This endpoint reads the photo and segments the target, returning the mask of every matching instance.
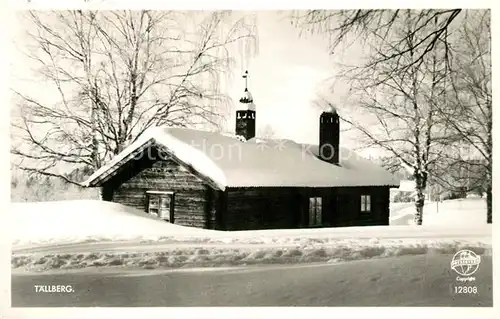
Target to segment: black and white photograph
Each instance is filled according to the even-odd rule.
[[[162,7],[134,6],[108,7],[84,0],[78,7],[42,7],[29,1],[10,13],[8,75],[9,187],[8,226],[10,253],[9,318],[20,318],[21,309],[88,308],[263,307],[338,307],[470,307],[493,308],[493,196],[492,8],[417,8],[397,7],[311,8],[258,9],[218,8],[181,9],[162,2]]]

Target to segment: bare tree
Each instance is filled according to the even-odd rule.
[[[357,42],[367,59],[360,61],[358,66],[351,69],[356,71],[357,83],[365,84],[353,87],[352,91],[373,97],[373,101],[379,103],[379,97],[394,89],[410,100],[415,99],[415,110],[411,111],[419,116],[413,118],[413,132],[429,132],[416,140],[418,134],[414,134],[413,146],[417,156],[414,162],[407,163],[401,158],[402,163],[411,167],[422,175],[416,187],[425,186],[428,177],[432,183],[448,184],[448,188],[462,188],[464,181],[471,186],[471,176],[479,177],[476,184],[478,188],[486,181],[487,205],[487,221],[491,224],[492,196],[491,192],[492,158],[491,65],[491,41],[490,10],[435,9],[417,10],[402,10],[344,10],[334,11],[314,10],[294,13],[293,21],[302,31],[325,34],[330,40],[331,53],[343,46]],[[395,112],[389,116],[403,120],[412,112]],[[433,83],[427,91],[427,98],[420,97],[423,83]],[[463,157],[465,148],[478,154],[480,158]],[[427,71],[431,79],[421,80],[414,74]],[[437,126],[443,131],[442,136],[435,139],[433,131]],[[395,145],[391,151],[399,153],[405,151],[403,145]],[[378,112],[388,113],[387,103],[381,103]],[[413,96],[407,96],[408,89],[401,90],[409,82],[414,87],[409,91]],[[418,117],[430,123],[438,121],[434,124],[419,125]],[[407,32],[400,32],[402,24],[408,26]],[[428,168],[432,164],[435,174],[429,174]],[[371,140],[379,140],[377,136],[371,134]],[[377,124],[382,124],[379,117],[375,117]],[[397,127],[388,131],[394,135]],[[451,176],[451,172],[459,172],[458,176]],[[402,101],[396,93],[394,100]],[[376,87],[380,93],[373,92]],[[465,169],[466,177],[461,174]],[[376,144],[381,144],[382,138]]]
[[[454,21],[459,20],[463,13],[462,9],[437,9],[411,10],[414,17],[410,36],[416,40],[411,43],[405,40],[406,35],[402,36],[395,31],[403,24],[407,22],[407,10],[403,9],[394,10],[384,9],[362,9],[358,10],[319,10],[297,11],[292,14],[292,23],[303,32],[326,34],[330,40],[330,50],[333,55],[339,47],[348,46],[357,41],[365,47],[375,50],[377,54],[372,54],[370,61],[366,64],[364,68],[372,68],[391,60],[395,71],[401,71],[406,72],[414,66],[422,64],[426,56],[433,52],[439,46],[444,47],[445,52],[444,59],[449,60],[450,36],[450,30]]]
[[[447,72],[444,60],[438,57],[438,50],[424,57],[422,63],[412,64],[417,53],[411,50],[408,55],[401,54],[399,59],[388,59],[383,62],[374,63],[382,53],[374,47],[374,52],[367,64],[345,70],[341,77],[351,85],[351,93],[349,98],[355,106],[351,109],[351,116],[344,112],[343,120],[358,129],[365,147],[376,147],[383,150],[412,172],[416,184],[415,215],[415,223],[420,226],[423,221],[423,211],[425,200],[424,193],[435,165],[440,159],[442,153],[446,151],[445,142],[449,137],[447,128],[438,117],[437,106],[444,97],[444,80]],[[406,43],[401,48],[413,48],[421,40],[416,34],[414,21],[421,17],[410,11],[406,11],[406,18],[392,31]],[[398,69],[403,64],[410,66],[402,71]],[[402,53],[398,48],[394,48],[394,54]]]
[[[492,224],[492,145],[492,89],[491,82],[492,78],[491,57],[491,11],[470,11],[457,35],[460,39],[453,48],[453,69],[450,75],[449,86],[445,103],[441,104],[439,109],[440,115],[456,136],[453,146],[454,151],[447,154],[447,160],[442,167],[443,172],[458,172],[452,179],[453,183],[446,182],[447,186],[460,186],[485,188],[487,196],[487,222]]]
[[[149,127],[157,125],[182,126],[206,125],[213,126],[219,125],[230,100],[223,92],[219,84],[231,65],[231,50],[242,43],[255,44],[255,29],[244,18],[236,19],[228,12],[96,11],[27,12],[21,18],[26,27],[28,39],[24,48],[27,55],[36,65],[35,73],[53,97],[49,102],[32,95],[28,88],[14,89],[20,117],[13,120],[14,144],[11,150],[23,170],[61,178],[71,183],[79,183],[60,171],[62,165],[85,166],[97,169],[114,154],[118,153]]]

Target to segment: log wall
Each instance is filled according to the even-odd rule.
[[[173,157],[160,156],[153,145],[148,151],[150,154],[124,164],[118,173],[105,183],[102,190],[104,200],[112,201],[146,211],[147,205],[146,191],[174,191],[174,223],[185,226],[223,230],[285,229],[309,227],[309,197],[322,197],[322,224],[312,227],[330,227],[376,225],[389,225],[389,187],[302,188],[272,187],[229,188],[224,191],[216,190],[200,176]],[[371,212],[361,213],[361,195],[371,195]]]
[[[174,223],[179,225],[206,228],[215,228],[215,213],[212,201],[214,191],[199,178],[171,158],[159,156],[153,148],[148,155],[130,162],[122,167],[120,172],[105,184],[104,192],[111,201],[133,207],[146,212],[147,202],[146,191],[174,191]]]
[[[296,195],[296,190],[289,188],[234,188],[227,191],[227,210],[224,221],[226,230],[245,230],[291,228],[296,228],[299,206]]]
[[[223,228],[229,230],[278,229],[318,227],[336,227],[374,225],[389,225],[389,187],[354,187],[332,188],[280,188],[228,188],[226,202],[224,207]],[[322,221],[320,225],[309,226],[309,197],[322,197]],[[361,212],[361,195],[371,195],[371,212]]]

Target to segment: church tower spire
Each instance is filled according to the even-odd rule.
[[[241,104],[240,110],[236,110],[236,135],[243,136],[247,141],[255,136],[255,131],[256,111],[255,106],[252,95],[248,89],[248,69],[242,77],[245,79],[245,87],[243,96],[241,97],[239,101]]]

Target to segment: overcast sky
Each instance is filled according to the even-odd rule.
[[[249,89],[252,94],[256,105],[257,119],[257,129],[261,129],[270,124],[280,137],[313,142],[317,139],[317,126],[319,111],[313,107],[312,102],[320,83],[332,75],[332,61],[327,49],[327,41],[323,38],[308,36],[299,37],[299,32],[284,15],[279,15],[275,12],[260,12],[256,14],[257,18],[259,45],[258,55],[247,61],[249,74]],[[242,76],[235,76],[232,85],[229,90],[230,95],[237,101],[243,92],[244,84]],[[244,73],[244,66],[239,66],[234,73]],[[235,123],[233,118],[229,125]]]
[[[235,110],[240,106],[238,101],[244,90],[244,81],[241,76],[246,68],[249,72],[249,89],[253,95],[257,110],[257,131],[262,130],[266,125],[270,125],[276,133],[278,137],[292,139],[298,142],[317,143],[319,138],[318,126],[320,110],[312,104],[320,86],[325,80],[335,75],[334,63],[342,60],[342,51],[333,58],[328,52],[328,39],[321,35],[307,35],[299,36],[299,30],[292,26],[289,19],[283,12],[271,11],[247,13],[255,15],[258,32],[258,54],[250,59],[241,60],[241,57],[236,57],[239,62],[234,69],[231,81],[227,83],[227,92],[235,102],[234,108],[230,113],[232,117],[228,119],[226,130],[234,130],[234,120]],[[16,77],[26,77],[28,70],[22,56],[17,56],[13,61],[13,69]],[[29,81],[22,84],[32,86],[31,93],[38,92],[50,100],[43,83]],[[332,96],[335,103],[339,104],[346,92],[345,86],[339,85]],[[342,134],[340,143],[348,146],[357,147],[347,134]],[[17,24],[13,33],[14,38],[22,39],[23,30],[22,25]]]

